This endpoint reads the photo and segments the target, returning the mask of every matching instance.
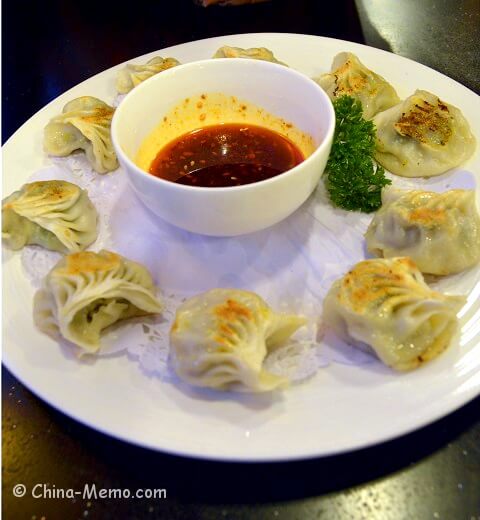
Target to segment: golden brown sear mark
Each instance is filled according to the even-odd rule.
[[[247,307],[239,302],[231,299],[228,299],[225,303],[218,306],[214,309],[214,312],[218,318],[227,322],[232,322],[236,321],[240,319],[244,319],[251,320],[253,316],[251,310]]]
[[[395,129],[400,135],[414,139],[422,143],[429,144],[438,144],[445,146],[452,134],[451,116],[447,106],[439,100],[437,104],[432,104],[425,100],[421,100],[411,108],[409,112],[403,113],[399,120],[395,124]]]

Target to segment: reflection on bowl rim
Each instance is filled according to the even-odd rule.
[[[329,140],[329,134],[335,132],[335,113],[331,102],[328,96],[320,86],[312,79],[306,75],[296,70],[283,65],[265,61],[246,58],[212,58],[185,63],[158,73],[144,81],[135,87],[125,96],[116,109],[113,116],[111,126],[111,138],[117,153],[122,155],[122,159],[133,169],[138,172],[151,178],[160,185],[167,183],[170,187],[175,186],[180,190],[189,191],[193,190],[197,192],[204,191],[211,191],[220,192],[237,190],[238,191],[251,189],[259,185],[266,185],[286,176],[294,175],[298,169],[304,166],[323,150]],[[246,184],[236,186],[216,187],[194,186],[182,184],[167,180],[156,176],[141,168],[131,160],[123,150],[114,131],[117,124],[119,110],[121,110],[123,104],[135,93],[138,95],[148,82],[153,80],[158,81],[158,77],[163,77],[177,73],[179,67],[185,68],[189,67],[198,66],[208,63],[232,62],[233,60],[256,66],[268,67],[285,70],[295,75],[302,80],[313,85],[321,92],[328,102],[327,105],[327,113],[323,115],[331,118],[331,122],[328,120],[327,131],[319,145],[314,150],[311,155],[294,167],[270,178]],[[162,116],[160,114],[159,122]]]

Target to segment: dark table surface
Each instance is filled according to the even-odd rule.
[[[39,400],[4,369],[2,373],[3,437],[3,514],[6,519],[142,519],[147,518],[318,519],[423,519],[480,520],[480,397],[447,417],[416,432],[384,444],[345,455],[301,462],[272,464],[233,464],[199,461],[156,453],[114,440],[74,422]],[[6,0],[3,4],[3,84],[2,135],[4,141],[44,104],[84,79],[115,64],[167,46],[206,37],[243,32],[299,32],[341,38],[384,48],[431,66],[479,93],[478,58],[480,54],[480,4],[478,0],[338,0],[334,3],[311,0],[276,0],[250,6],[201,8],[189,0],[165,0],[119,3]],[[166,489],[166,499],[54,499],[12,496],[13,487],[20,482],[30,490],[40,482],[51,488],[81,489],[85,483],[95,483],[98,488]]]

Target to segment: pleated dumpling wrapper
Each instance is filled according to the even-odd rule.
[[[7,247],[16,250],[32,244],[63,253],[70,252],[78,252],[94,242],[97,237],[97,212],[90,200],[87,192],[76,185],[65,181],[54,180],[50,181],[40,181],[26,184],[2,201],[2,238]]]
[[[180,65],[180,62],[173,58],[164,58],[156,56],[144,64],[128,64],[117,73],[116,84],[117,91],[121,94],[126,94],[142,82],[151,77],[167,69]]]
[[[361,102],[363,110],[363,117],[368,120],[376,114],[389,108],[401,102],[395,90],[384,78],[367,68],[354,54],[347,52],[343,52],[336,55],[333,61],[330,73],[326,73],[314,79],[326,92],[332,101],[342,96],[347,95],[351,96]]]
[[[170,333],[170,358],[177,375],[191,385],[226,390],[253,392],[269,391],[287,384],[287,379],[268,372],[261,366],[268,352],[287,340],[301,326],[307,322],[302,316],[278,314],[271,310],[264,300],[255,293],[237,289],[227,289],[217,288],[190,298],[177,309],[175,320]]]
[[[88,160],[95,171],[101,174],[118,169],[118,163],[111,139],[111,122],[115,108],[94,97],[84,96],[75,99],[65,105],[61,114],[51,119],[44,131],[44,151],[51,155],[65,157],[77,150],[84,150]]]
[[[392,188],[385,188],[382,192],[382,206],[375,215],[365,235],[369,252],[381,257],[409,256],[423,273],[438,275],[447,275],[462,271],[480,262],[480,216],[476,208],[475,191],[458,189],[439,193],[417,190],[405,191]]]
[[[156,289],[151,276],[147,269],[139,263],[127,259],[113,252],[103,250],[98,253],[90,252],[83,252],[67,255],[56,264],[46,277],[41,288],[36,294],[34,300],[34,317],[36,325],[44,332],[56,338],[60,335],[81,348],[83,353],[95,354],[99,349],[101,333],[106,328],[121,320],[134,317],[160,313],[163,307],[156,294]]]
[[[357,264],[342,278],[334,282],[324,301],[323,312],[324,323],[346,342],[360,348],[370,346],[384,364],[399,371],[411,370],[436,357],[448,347],[458,328],[457,313],[465,302],[465,298],[460,296],[447,296],[430,289],[425,282],[421,273],[411,259],[406,257],[399,257],[388,259],[375,259],[363,261]]]
[[[458,108],[443,101],[433,94],[424,90],[417,90],[415,93],[397,105],[376,115],[373,120],[377,130],[375,159],[385,168],[396,175],[407,177],[427,177],[439,175],[465,162],[474,152],[477,143],[470,129],[468,122]]]
[[[272,51],[264,47],[256,48],[249,48],[245,49],[237,47],[226,46],[222,46],[217,50],[213,56],[213,58],[245,58],[261,60],[279,64],[287,66],[286,64],[278,60],[274,55]]]

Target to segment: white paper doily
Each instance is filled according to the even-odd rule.
[[[173,375],[168,362],[168,334],[177,306],[188,297],[215,287],[234,287],[258,292],[275,310],[306,315],[309,321],[288,343],[270,354],[265,362],[266,369],[297,382],[310,378],[321,368],[331,363],[361,365],[376,362],[373,356],[343,343],[330,334],[323,341],[323,332],[319,327],[322,302],[332,283],[352,266],[352,259],[366,258],[364,235],[372,216],[338,209],[330,204],[322,183],[306,203],[286,220],[266,230],[240,237],[224,238],[201,236],[173,227],[154,215],[140,203],[126,181],[126,174],[121,169],[105,175],[99,175],[92,170],[83,154],[76,154],[70,157],[53,159],[54,165],[34,173],[29,180],[66,179],[86,189],[99,214],[99,235],[91,250],[110,249],[147,266],[160,289],[166,307],[161,317],[136,320],[121,324],[107,331],[102,340],[101,356],[126,350],[130,358],[138,361],[143,372],[171,382]],[[475,188],[475,180],[471,173],[460,170],[455,175],[413,180],[390,176],[396,188],[440,191],[456,188]],[[25,272],[35,287],[39,287],[42,280],[61,255],[32,245],[23,249],[22,259]],[[479,277],[475,270],[433,282],[438,289],[458,293],[467,292],[472,283],[472,277]]]

